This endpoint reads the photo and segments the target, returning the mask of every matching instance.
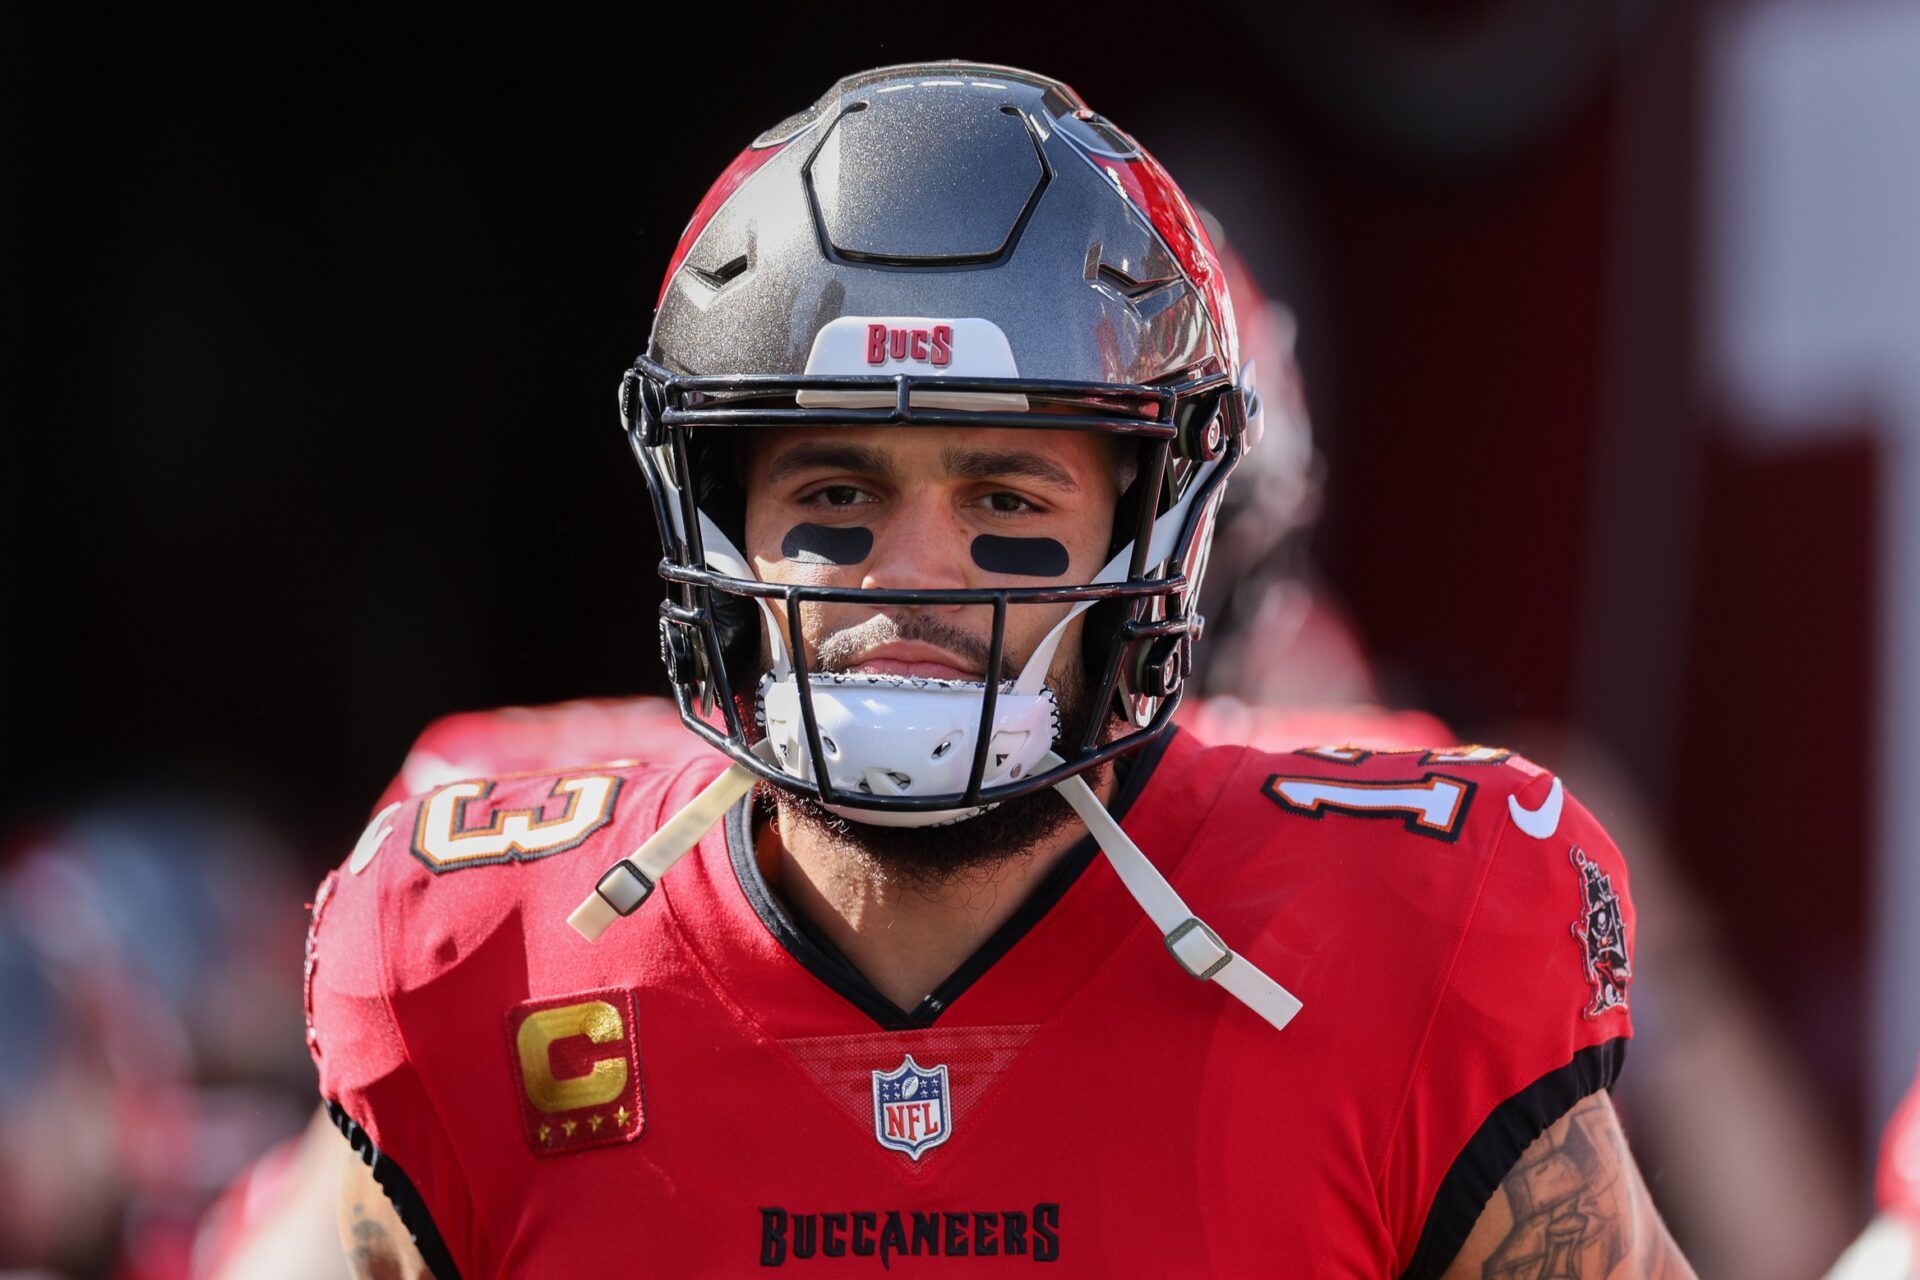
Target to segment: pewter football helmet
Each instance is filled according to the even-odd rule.
[[[810,108],[761,135],[729,166],[698,206],[671,259],[647,350],[621,383],[622,420],[644,469],[664,545],[663,656],[686,727],[754,773],[863,822],[913,826],[952,820],[1067,779],[1167,732],[1202,622],[1193,610],[1225,481],[1252,439],[1225,279],[1201,220],[1159,163],[1061,83],[1018,69],[956,62],[882,68],[843,79]],[[798,424],[1009,427],[1102,432],[1136,444],[1139,465],[1120,505],[1108,565],[1090,582],[953,590],[882,590],[762,583],[742,553],[744,503],[725,442],[742,429]],[[803,604],[990,605],[991,646],[982,681],[950,681],[813,670],[798,638]],[[1046,676],[1069,619],[1095,609],[1083,630],[1098,711],[1110,710],[1065,741]],[[1072,609],[1011,679],[1002,661],[1009,608],[1069,604]]]

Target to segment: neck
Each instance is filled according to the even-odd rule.
[[[881,994],[902,1010],[912,1010],[1012,916],[1087,831],[1076,819],[1027,849],[969,867],[951,880],[931,888],[889,873],[884,858],[850,847],[845,840],[781,805],[774,820],[756,832],[757,856],[764,876],[789,907],[825,934]],[[1087,779],[1104,806],[1114,791],[1113,771],[1103,767]]]

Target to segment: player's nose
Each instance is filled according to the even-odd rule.
[[[874,547],[861,586],[868,589],[921,590],[961,589],[968,585],[967,567],[971,534],[939,495],[917,495],[902,503],[875,537]],[[942,611],[963,608],[959,605],[924,606]]]

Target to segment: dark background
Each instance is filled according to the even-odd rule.
[[[81,26],[20,17],[7,59],[7,627],[1,827],[20,828],[133,791],[185,792],[246,808],[289,836],[313,875],[341,857],[418,729],[449,710],[658,690],[656,539],[613,409],[616,380],[645,340],[660,276],[688,211],[743,143],[848,72],[878,63],[955,55],[1024,64],[1063,78],[1157,154],[1302,319],[1301,357],[1329,483],[1316,552],[1370,643],[1396,701],[1435,710],[1471,740],[1524,722],[1577,727],[1607,747],[1646,796],[1743,983],[1781,1021],[1781,1050],[1817,1080],[1823,1123],[1865,1155],[1860,1069],[1871,735],[1875,451],[1864,435],[1761,455],[1746,449],[1695,377],[1702,53],[1712,11],[1702,5],[1543,6],[1458,2],[1351,5],[1339,17],[1265,14],[1263,6],[982,10],[930,5],[678,14],[677,30],[643,13],[526,29],[360,18]],[[1782,785],[1826,797],[1818,807],[1765,805]]]

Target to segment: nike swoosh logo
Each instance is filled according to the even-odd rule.
[[[348,863],[349,872],[356,875],[364,871],[381,848],[387,835],[391,833],[392,827],[388,821],[401,806],[401,802],[397,801],[388,805],[376,815],[365,830],[351,853]]]
[[[1510,795],[1508,801],[1510,814],[1516,826],[1524,833],[1537,840],[1546,840],[1552,837],[1560,822],[1564,800],[1564,790],[1560,779],[1555,777],[1546,798],[1537,809],[1529,809],[1521,805],[1516,796]]]

